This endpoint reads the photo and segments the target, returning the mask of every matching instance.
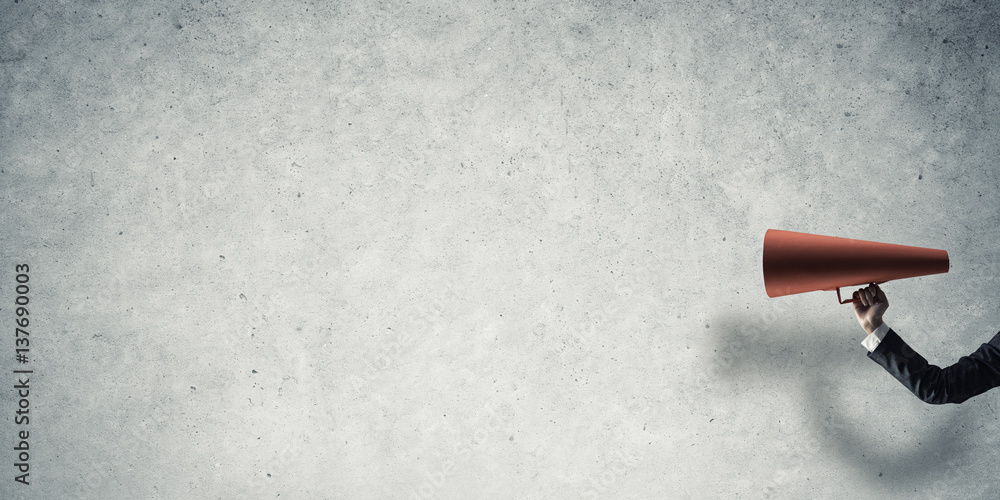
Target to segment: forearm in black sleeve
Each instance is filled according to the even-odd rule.
[[[892,375],[917,397],[930,404],[961,403],[970,398],[1000,385],[1000,333],[973,353],[960,359],[956,364],[943,368],[929,364],[925,359],[906,344],[891,328],[876,348],[867,355]]]

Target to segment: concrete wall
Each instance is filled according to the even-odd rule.
[[[671,2],[633,1],[401,2],[168,2],[4,0],[0,13],[0,183],[3,194],[0,286],[3,362],[2,498],[772,498],[997,497],[998,393],[988,393],[959,406],[926,406],[867,358],[854,314],[828,291],[768,299],[762,286],[761,244],[768,227],[949,250],[951,273],[889,283],[886,321],[932,362],[949,365],[1000,330],[998,137],[1000,133],[1000,8],[992,2]],[[15,362],[17,264],[29,264],[30,358]],[[30,369],[30,424],[15,425],[17,369]],[[30,487],[15,482],[17,432],[30,430]]]

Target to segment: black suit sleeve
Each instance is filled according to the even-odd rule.
[[[956,364],[943,368],[931,364],[906,344],[891,328],[882,341],[868,356],[892,375],[917,397],[930,404],[961,403],[970,398],[1000,385],[1000,333],[973,353],[960,359]]]

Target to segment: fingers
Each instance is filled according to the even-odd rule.
[[[870,294],[871,298],[871,303],[873,304],[881,302],[884,297],[884,291],[883,293],[877,284],[873,283],[868,286],[868,290]]]
[[[887,302],[887,298],[883,290],[875,283],[871,283],[870,285],[859,289],[853,293],[853,298],[858,300],[860,304],[866,307],[880,303]]]
[[[876,287],[875,288],[876,292],[877,292],[876,297],[877,302],[887,302],[887,298],[884,292],[881,288],[876,285],[872,285]]]
[[[868,307],[878,302],[879,292],[876,286],[873,284],[867,287],[861,288],[854,292],[853,297],[859,300],[862,305]]]
[[[887,302],[886,294],[877,284],[873,283],[868,286],[860,289],[854,293],[854,298],[858,299],[865,307],[880,303]]]

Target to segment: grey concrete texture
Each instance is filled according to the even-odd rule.
[[[961,405],[931,406],[919,401],[866,356],[855,315],[829,291],[766,298],[761,267],[763,234],[771,228],[949,250],[950,273],[887,283],[888,323],[933,363],[951,364],[1000,331],[998,138],[1000,134],[1000,6],[991,2],[506,1],[490,2],[168,2],[5,0],[0,11],[0,182],[3,198],[0,290],[4,376],[1,498],[996,498],[1000,392],[988,392]],[[31,366],[30,487],[15,482],[15,369]],[[15,363],[15,264],[30,264],[31,362]]]

